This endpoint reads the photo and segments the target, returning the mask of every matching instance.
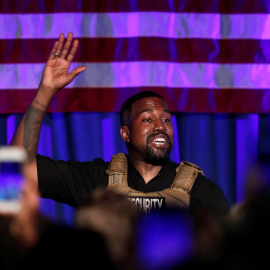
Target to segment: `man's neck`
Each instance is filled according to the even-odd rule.
[[[138,170],[144,180],[146,184],[151,180],[158,174],[162,167],[162,165],[155,165],[147,163],[144,161],[133,159],[129,157],[129,159],[134,167]]]

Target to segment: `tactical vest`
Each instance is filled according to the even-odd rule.
[[[106,172],[108,175],[108,185],[107,189],[112,190],[129,197],[130,198],[134,197],[139,198],[137,197],[157,198],[161,197],[165,199],[165,205],[171,207],[176,207],[188,208],[190,201],[190,192],[198,173],[204,175],[203,170],[195,164],[186,161],[182,161],[176,169],[176,176],[170,188],[161,191],[144,193],[133,189],[128,186],[127,176],[128,174],[128,165],[126,156],[122,153],[113,156],[111,160],[108,168]]]

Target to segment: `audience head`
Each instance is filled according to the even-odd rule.
[[[104,189],[95,189],[91,194],[77,210],[75,214],[75,227],[82,229],[87,229],[95,231],[99,233],[103,236],[109,252],[110,256],[119,268],[134,267],[135,237],[137,221],[139,214],[138,208],[131,203],[127,198],[120,194]]]

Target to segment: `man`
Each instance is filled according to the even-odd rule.
[[[51,199],[77,207],[86,199],[93,189],[110,185],[110,188],[125,194],[132,195],[128,197],[146,212],[151,208],[160,208],[174,200],[173,204],[178,202],[185,207],[195,210],[199,206],[203,206],[217,213],[226,213],[228,209],[228,203],[221,189],[213,182],[204,177],[202,170],[192,164],[182,164],[180,169],[176,163],[169,160],[169,155],[173,145],[173,129],[170,111],[166,102],[160,95],[150,91],[143,92],[132,97],[123,104],[121,111],[121,124],[120,133],[127,146],[128,155],[117,156],[116,161],[110,164],[99,158],[89,162],[74,162],[55,161],[47,157],[37,155],[37,149],[42,121],[50,102],[59,90],[63,88],[68,84],[80,73],[87,68],[83,66],[77,67],[69,73],[68,70],[76,52],[79,43],[77,39],[72,43],[72,33],[69,33],[65,42],[63,33],[59,36],[59,40],[55,42],[45,67],[41,81],[37,92],[20,123],[10,144],[22,146],[27,150],[29,160],[28,165],[35,176],[42,197]],[[114,174],[120,169],[120,174]],[[186,180],[185,174],[190,175]],[[178,185],[179,180],[182,184]]]

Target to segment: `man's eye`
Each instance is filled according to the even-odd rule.
[[[150,122],[152,120],[148,118],[147,118],[142,120],[145,122]]]
[[[161,119],[165,122],[171,122],[171,119],[169,118],[168,118]]]

